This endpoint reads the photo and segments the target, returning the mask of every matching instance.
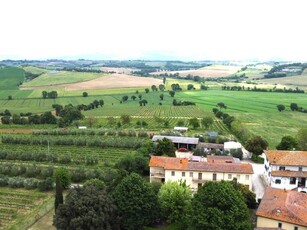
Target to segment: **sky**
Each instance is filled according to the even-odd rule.
[[[234,61],[247,60],[265,61],[266,60],[307,61],[307,49],[306,14],[307,0],[81,0],[2,0],[0,4],[0,60],[7,59],[51,59],[55,58],[64,59],[114,59],[181,60],[186,61],[209,60],[230,60]]]

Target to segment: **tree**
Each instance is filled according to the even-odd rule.
[[[4,112],[4,116],[11,116],[12,115],[10,111],[7,109],[5,109]]]
[[[277,150],[293,150],[298,148],[298,143],[296,139],[294,137],[290,136],[285,136],[283,137],[282,137],[281,141],[276,147]]]
[[[154,151],[153,149],[154,155],[160,156],[165,155],[172,157],[173,157],[177,156],[175,155],[176,147],[175,149],[174,145],[170,139],[164,138],[162,140],[158,140],[157,144],[154,149]]]
[[[71,105],[67,105],[60,111],[59,116],[61,116],[64,120],[64,122],[68,124],[68,125],[72,123],[72,121],[76,120],[80,120],[84,118],[84,116],[78,108]]]
[[[159,87],[159,88],[160,91],[164,91],[165,89],[165,85],[164,84],[160,84]]]
[[[101,104],[100,103],[98,100],[94,100],[93,103],[95,108],[99,108],[97,107]]]
[[[158,200],[161,206],[161,216],[165,218],[166,218],[167,222],[170,223],[181,223],[191,202],[192,198],[192,193],[190,187],[186,186],[185,182],[183,182],[179,183],[175,181],[169,181],[165,183],[161,186],[161,187],[158,194]]]
[[[189,126],[190,124],[193,128],[194,129],[198,128],[200,126],[199,121],[195,116],[193,119],[192,117],[189,121]]]
[[[298,111],[299,107],[298,107],[297,103],[291,103],[290,106],[291,111]]]
[[[207,116],[207,117],[202,118],[201,123],[204,128],[207,129],[212,125],[214,121],[212,117],[211,116]]]
[[[248,186],[241,184],[237,182],[237,178],[234,178],[232,182],[233,185],[236,190],[240,191],[244,198],[246,204],[249,209],[255,209],[257,205],[256,198],[256,194],[253,192],[249,190]]]
[[[53,103],[52,108],[54,108],[56,112],[56,114],[58,117],[63,108],[63,106],[59,104],[54,104]]]
[[[143,227],[152,223],[157,220],[159,208],[158,203],[157,196],[154,191],[151,185],[147,182],[139,175],[135,173],[131,173],[122,180],[115,189],[113,195],[116,206],[117,205],[121,219],[121,228],[130,230],[137,229],[143,229]]]
[[[122,97],[122,102],[124,102],[128,100],[130,98],[126,95]]]
[[[87,97],[88,95],[88,93],[86,92],[84,92],[82,93],[83,97]]]
[[[12,119],[12,123],[15,124],[21,124],[21,119],[20,115],[14,114],[13,113]]]
[[[305,128],[303,128],[299,130],[297,134],[297,139],[298,145],[300,150],[306,151],[307,149],[307,129]]]
[[[170,96],[173,97],[174,97],[175,93],[176,92],[172,90],[170,91],[169,92]]]
[[[60,181],[60,177],[58,176],[56,176],[56,187],[55,202],[54,209],[55,207],[55,214],[57,210],[57,209],[60,204],[63,204],[63,188]]]
[[[119,220],[116,206],[114,204],[112,197],[108,195],[104,189],[100,189],[94,186],[86,186],[82,188],[78,187],[71,190],[67,196],[64,204],[59,206],[56,212],[54,220],[54,224],[57,229],[97,229],[108,230],[112,229],[119,230]]]
[[[104,100],[100,99],[102,100],[99,100],[99,105],[102,107],[104,104]]]
[[[132,94],[131,99],[133,99],[133,101],[137,98],[135,97],[137,96],[133,95]]]
[[[93,116],[90,116],[86,119],[89,126],[91,129],[97,122],[97,118]]]
[[[147,176],[149,172],[149,166],[148,168],[149,161],[148,157],[145,157],[140,154],[128,154],[126,155],[120,159],[119,159],[115,165],[115,168],[122,170],[126,170],[129,174],[130,173],[134,172],[144,176]]]
[[[268,145],[268,142],[260,136],[255,136],[246,141],[245,147],[248,151],[253,153],[254,154],[258,156],[262,154],[264,149],[267,149]]]
[[[13,99],[11,95],[9,95],[8,98],[8,100],[12,100]]]
[[[58,177],[60,184],[61,182],[61,185],[64,189],[69,187],[71,183],[71,177],[69,172],[66,168],[60,167],[59,168],[55,168],[57,169],[55,170],[53,175],[53,179],[56,183],[56,181]]]
[[[49,111],[50,112],[46,112],[41,115],[41,123],[44,124],[56,124],[57,122],[57,120],[55,116]]]
[[[11,123],[11,119],[10,116],[4,115],[5,116],[1,117],[1,123],[4,124],[10,124]]]
[[[156,85],[152,85],[151,88],[153,92],[156,91],[157,91],[157,89]]]
[[[223,102],[219,102],[219,104],[218,102],[216,106],[220,108],[221,111],[222,108],[227,109],[227,107]]]
[[[138,96],[140,101],[142,99],[142,95],[140,94]]]
[[[166,77],[163,77],[163,83],[165,86],[166,81]]]
[[[131,119],[130,115],[123,114],[122,116],[121,114],[121,119],[123,124],[130,124],[131,120]]]
[[[243,230],[252,229],[248,208],[244,202],[244,198],[240,192],[236,190],[230,182],[223,181],[219,182],[213,182],[209,181],[202,186],[195,195],[192,200],[192,204],[188,216],[189,225],[189,229],[194,230],[203,229],[226,230]]]
[[[47,98],[48,94],[47,91],[42,91],[42,95],[43,99]]]
[[[149,93],[149,89],[147,88],[145,88],[145,93]]]
[[[281,104],[277,105],[277,108],[279,112],[284,111],[285,110],[285,106]]]
[[[159,95],[161,102],[164,98],[164,94],[162,94],[164,93],[160,94],[160,97]]]
[[[195,89],[193,84],[188,84],[187,86],[187,90],[190,90]]]

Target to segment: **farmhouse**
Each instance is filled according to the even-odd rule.
[[[303,190],[307,189],[306,183],[307,173],[307,151],[287,151],[271,150],[267,150],[263,152],[265,153],[264,166],[265,167],[264,174],[265,178],[270,186],[275,188],[291,190],[294,189]]]
[[[210,153],[212,151],[217,151],[222,152],[224,150],[224,146],[223,144],[209,143],[200,143],[199,146],[205,149],[203,150],[208,153]]]
[[[242,147],[242,145],[240,143],[232,141],[228,141],[230,142],[225,142],[224,145],[224,150],[227,151],[239,149],[243,148]]]
[[[191,188],[193,192],[196,192],[198,188],[208,181],[217,181],[226,180],[230,181],[236,178],[238,182],[245,185],[249,187],[250,191],[252,188],[252,179],[253,169],[251,164],[237,163],[222,163],[202,162],[192,162],[187,159],[157,156],[152,156],[149,163],[150,169],[150,182],[180,181],[186,181],[186,184]]]
[[[188,131],[188,127],[174,127],[174,129],[175,131],[184,132]]]
[[[256,214],[257,218],[257,229],[266,228],[274,228],[290,230],[307,230],[307,194],[294,191],[283,190],[274,188],[268,187],[265,192]]]
[[[193,150],[197,146],[199,142],[199,138],[186,137],[174,136],[167,136],[155,135],[152,137],[152,141],[154,142],[158,142],[156,141],[161,140],[164,138],[166,138],[172,141],[177,149],[181,148],[185,148],[188,150]]]

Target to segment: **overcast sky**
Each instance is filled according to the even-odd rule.
[[[0,43],[0,59],[45,59],[56,58],[75,59],[79,58],[98,59],[165,59],[188,60],[235,60],[254,59],[259,60],[276,59],[302,61],[307,61],[307,0],[158,0],[15,0],[1,0],[0,5],[0,20],[1,24]]]

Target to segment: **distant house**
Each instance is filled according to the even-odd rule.
[[[199,138],[186,137],[172,136],[167,136],[155,135],[152,137],[152,141],[155,142],[156,142],[159,140],[163,140],[161,139],[166,138],[172,141],[172,142],[177,149],[181,148],[185,148],[188,150],[193,150],[197,146],[199,142]]]
[[[251,191],[252,187],[252,181],[253,169],[251,164],[239,163],[226,163],[197,162],[190,161],[186,158],[177,158],[157,156],[152,156],[149,163],[150,169],[150,182],[180,181],[186,181],[186,184],[190,187],[193,192],[196,192],[198,188],[208,181],[218,181],[225,180],[232,181],[235,177],[238,182],[243,184],[247,186]]]
[[[223,144],[209,143],[200,143],[199,146],[205,149],[203,150],[208,153],[214,150],[214,151],[218,151],[222,152],[224,150],[224,146]]]
[[[265,192],[261,202],[256,213],[257,219],[257,229],[274,228],[290,230],[307,230],[307,194],[294,191],[290,191],[284,190],[268,187]]]
[[[85,126],[80,126],[77,128],[82,129],[87,129],[87,127]]]
[[[307,175],[307,151],[287,151],[271,150],[267,150],[263,152],[265,156],[264,159],[264,174],[265,178],[270,186],[275,188],[291,190],[294,189],[307,189],[306,183]]]
[[[242,145],[238,142],[231,141],[227,142],[224,142],[224,149],[225,151],[229,151],[237,149],[241,149],[242,147]]]
[[[174,129],[175,131],[184,132],[188,131],[188,127],[174,127]]]

